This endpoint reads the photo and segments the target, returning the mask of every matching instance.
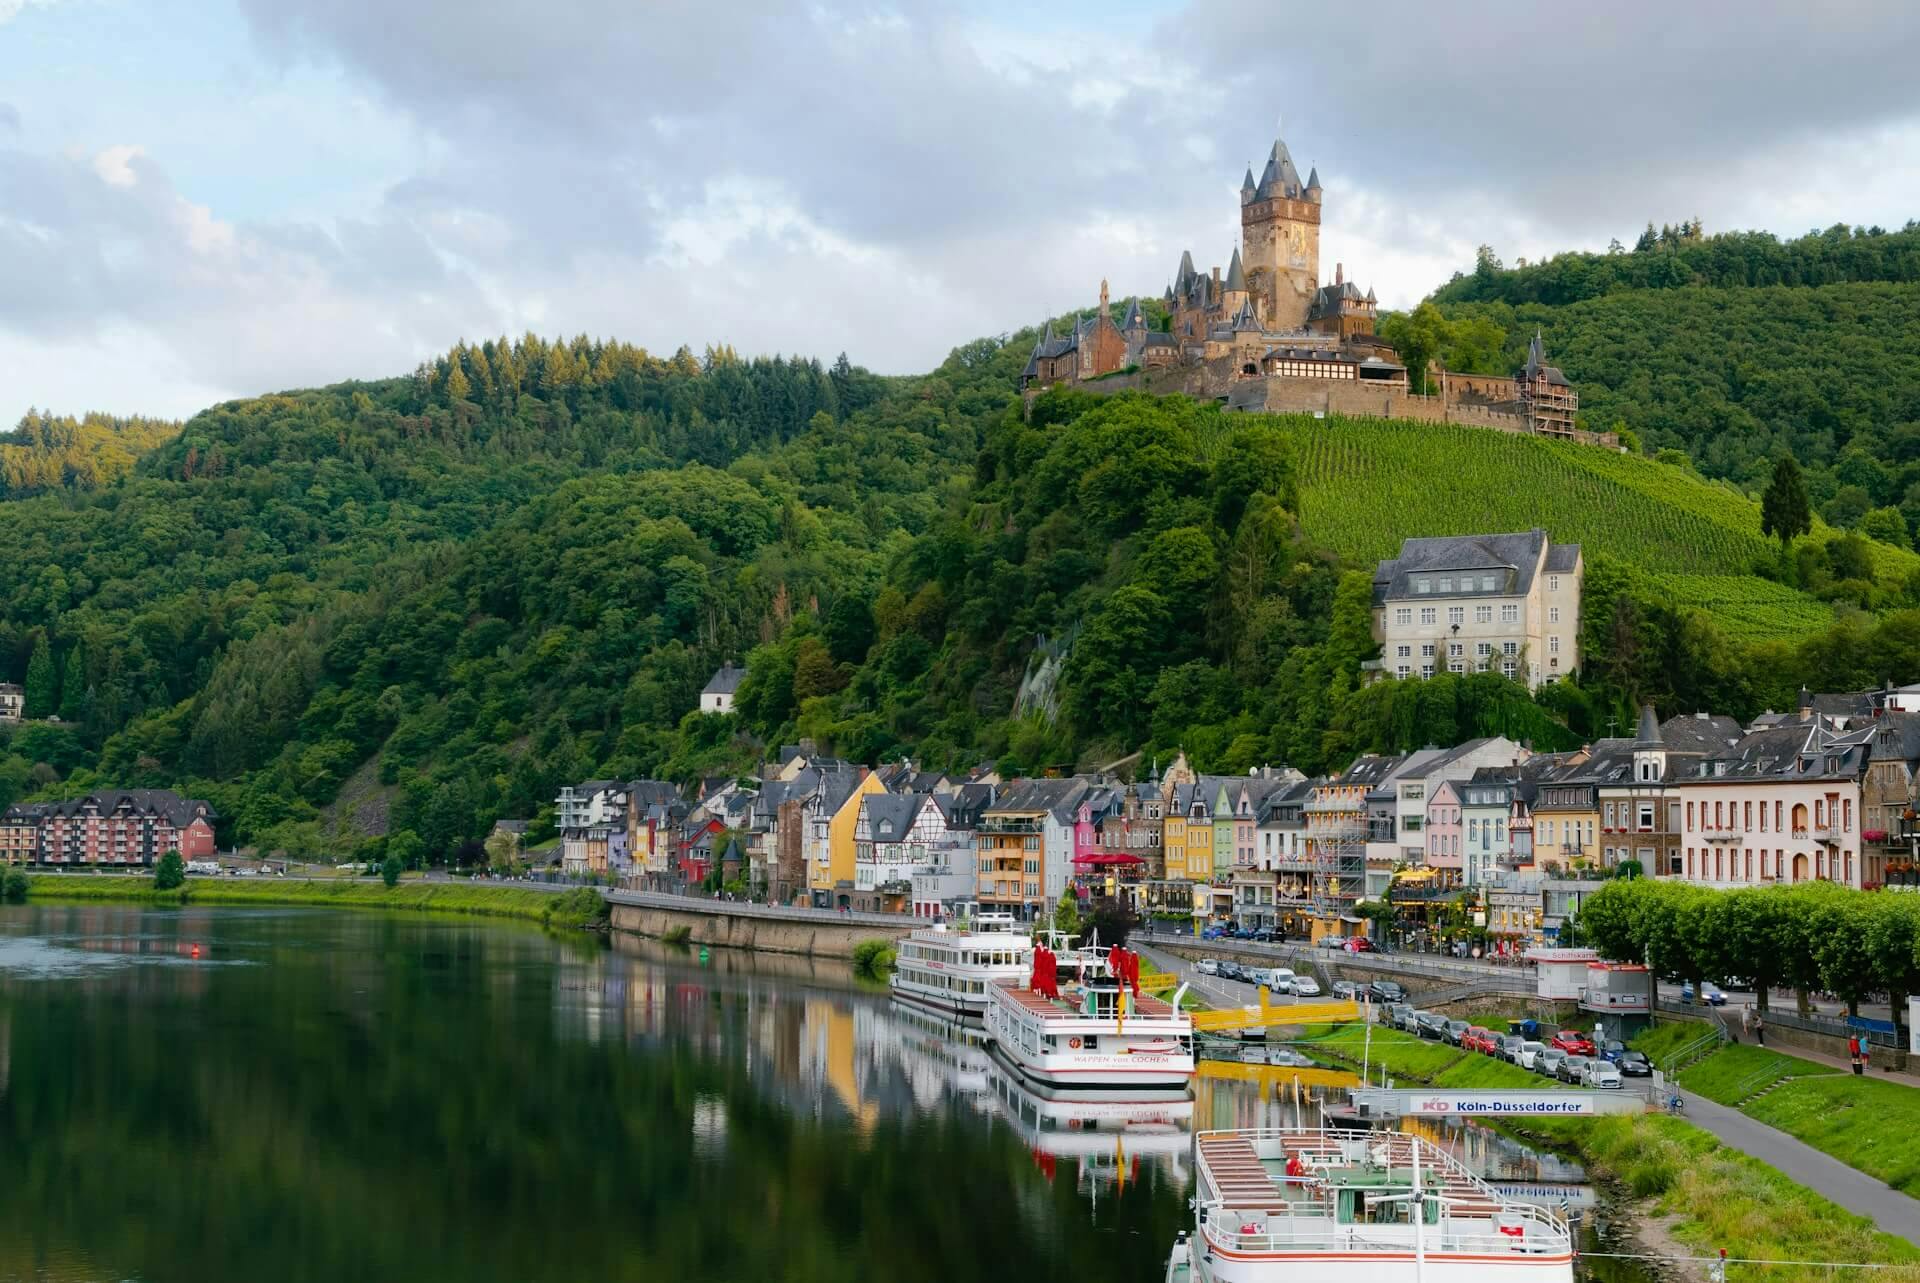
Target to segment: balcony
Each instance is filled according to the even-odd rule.
[[[1813,842],[1830,845],[1837,845],[1842,839],[1842,830],[1834,824],[1814,825],[1809,832]]]
[[[1734,843],[1740,841],[1743,835],[1741,832],[1728,829],[1711,829],[1703,832],[1701,836],[1704,841],[1711,843]]]
[[[1038,835],[1044,832],[1044,820],[1036,818],[994,817],[990,815],[982,818],[978,830],[981,835],[996,834]]]

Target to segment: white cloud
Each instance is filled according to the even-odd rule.
[[[103,149],[93,157],[93,169],[103,182],[115,187],[132,187],[139,181],[131,162],[144,155],[144,149],[135,144],[120,144]]]

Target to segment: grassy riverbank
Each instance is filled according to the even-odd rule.
[[[1920,1195],[1920,1090],[1903,1083],[1869,1076],[1857,1078],[1844,1070],[1749,1044],[1730,1045],[1683,1071],[1678,1081],[1689,1090],[1734,1108],[1910,1195]]]
[[[1910,1263],[1914,1271],[1883,1272],[1876,1277],[1920,1279],[1920,1249],[1879,1230],[1769,1166],[1721,1144],[1708,1133],[1679,1119],[1660,1115],[1618,1115],[1587,1119],[1529,1118],[1514,1129],[1572,1148],[1590,1168],[1627,1186],[1669,1239],[1702,1256],[1724,1247],[1732,1256],[1750,1258]],[[1396,1031],[1375,1029],[1365,1053],[1374,1069],[1384,1065],[1395,1080],[1461,1088],[1544,1085],[1539,1076],[1502,1061]],[[1356,1024],[1318,1030],[1297,1045],[1307,1054],[1358,1067],[1365,1031]],[[1827,1280],[1827,1270],[1776,1267],[1766,1272],[1767,1283]],[[1912,1131],[1889,1126],[1888,1149],[1911,1148]],[[1850,1078],[1829,1075],[1794,1087],[1853,1082]],[[1866,1085],[1906,1091],[1887,1083]]]
[[[556,893],[498,884],[411,881],[389,888],[377,879],[309,881],[278,879],[191,879],[177,891],[155,891],[151,878],[54,876],[36,875],[29,878],[29,900],[49,902],[109,901],[164,905],[227,906],[305,906],[445,913],[522,919],[555,926],[588,926],[605,917],[606,900],[590,889]]]

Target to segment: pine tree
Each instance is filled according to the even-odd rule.
[[[86,721],[88,710],[88,660],[84,641],[77,641],[66,657],[59,706],[59,714],[63,721],[78,723]]]
[[[463,370],[458,355],[449,360],[448,373],[445,386],[447,391],[450,405],[469,399],[470,387],[469,382]]]
[[[1797,463],[1791,455],[1783,455],[1776,464],[1772,478],[1763,496],[1761,521],[1762,533],[1778,536],[1784,550],[1796,536],[1808,533],[1812,527],[1808,496],[1803,476]]]
[[[29,718],[44,718],[56,712],[58,699],[58,678],[50,646],[46,635],[43,631],[38,637],[27,668],[24,693],[25,703],[25,716]]]

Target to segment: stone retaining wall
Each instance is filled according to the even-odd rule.
[[[858,943],[875,938],[894,940],[906,935],[914,925],[909,921],[887,926],[857,921],[837,923],[824,914],[819,921],[726,911],[748,907],[717,904],[671,908],[613,903],[610,922],[614,930],[661,938],[684,927],[692,944],[814,956],[850,958]]]

